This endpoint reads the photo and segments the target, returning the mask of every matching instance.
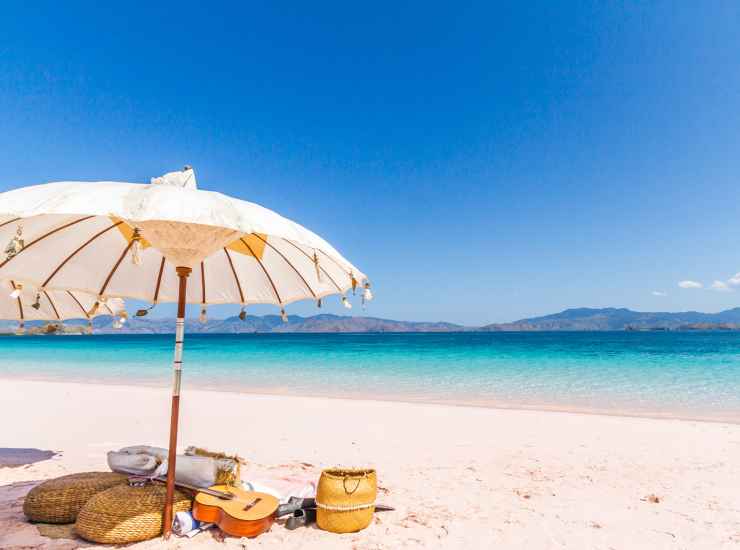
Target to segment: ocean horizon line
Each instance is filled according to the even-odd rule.
[[[594,331],[724,330],[729,331],[740,330],[740,308],[733,308],[714,313],[707,313],[695,311],[673,312],[638,312],[628,308],[571,308],[556,313],[509,322],[478,325],[462,324],[444,321],[410,321],[363,315],[341,315],[324,313],[306,316],[290,315],[285,318],[275,314],[249,315],[243,319],[238,316],[231,316],[203,321],[197,318],[187,317],[188,333],[312,332],[379,333],[442,332]],[[123,326],[114,326],[115,318],[110,316],[102,316],[93,320],[92,327],[99,332],[112,333],[171,333],[174,329],[175,317],[130,316]],[[89,322],[85,320],[72,320],[58,325],[72,328]],[[0,322],[0,328],[11,332],[16,324],[12,321]],[[45,321],[27,322],[28,327],[46,326]]]

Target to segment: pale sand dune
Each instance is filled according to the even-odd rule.
[[[250,471],[309,471],[317,476],[323,466],[376,466],[382,488],[379,500],[397,507],[397,511],[376,516],[375,524],[361,533],[338,536],[310,528],[289,532],[278,524],[268,533],[246,544],[246,548],[323,548],[390,549],[404,548],[651,549],[705,549],[740,548],[740,425],[546,412],[205,392],[186,388],[182,401],[181,446],[194,444],[220,450],[236,451],[250,460]],[[0,447],[32,447],[62,451],[63,455],[25,467],[0,469],[0,548],[76,548],[79,541],[41,539],[36,528],[22,521],[21,498],[35,481],[73,472],[105,469],[106,450],[139,443],[166,444],[170,401],[166,389],[3,380],[1,384],[0,414],[3,418]],[[237,538],[219,544],[207,533],[190,540],[149,541],[130,548],[242,548]],[[661,498],[657,505],[644,499],[652,493]]]

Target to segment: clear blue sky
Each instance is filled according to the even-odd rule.
[[[141,181],[188,163],[195,167],[200,185],[261,203],[319,232],[372,277],[378,298],[367,313],[390,318],[451,321],[473,324],[508,320],[578,306],[622,306],[646,310],[719,310],[740,304],[740,293],[678,287],[679,281],[726,281],[740,270],[740,12],[739,2],[604,2],[306,3],[195,4],[133,1],[112,9],[99,2],[5,2],[0,29],[0,190],[64,178]],[[314,307],[293,306],[289,312],[308,314]],[[233,308],[214,311],[216,317],[232,313]]]

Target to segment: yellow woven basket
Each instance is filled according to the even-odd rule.
[[[359,531],[367,527],[372,520],[377,493],[377,477],[374,469],[337,469],[325,469],[321,475],[318,486],[316,499],[317,511],[317,524],[321,529],[336,533],[346,533]]]
[[[123,544],[150,539],[161,535],[163,526],[163,510],[165,501],[166,489],[164,485],[148,485],[141,487],[132,487],[128,485],[120,485],[97,494],[88,501],[79,513],[75,527],[77,534],[88,541],[106,544]],[[179,511],[187,511],[191,509],[192,501],[188,495],[176,490],[174,497],[173,514]]]
[[[87,472],[68,475],[46,481],[33,488],[27,495],[24,501],[23,508],[24,513],[29,520],[36,522],[59,524],[74,523],[80,510],[92,496],[113,486],[126,483],[127,476],[111,472]]]

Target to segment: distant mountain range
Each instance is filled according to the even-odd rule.
[[[480,327],[472,327],[443,322],[422,322],[400,321],[369,317],[358,317],[324,314],[307,317],[291,315],[285,324],[278,315],[249,316],[243,321],[236,316],[221,320],[210,320],[205,323],[190,319],[186,320],[186,333],[347,333],[351,332],[370,333],[397,332],[542,331],[677,330],[740,330],[740,307],[716,313],[688,312],[638,312],[623,308],[576,308],[545,316],[525,319],[509,323],[490,324]],[[131,318],[122,329],[112,329],[110,317],[97,317],[94,322],[95,334],[164,334],[174,332],[174,320],[166,318]],[[0,332],[11,332],[17,324],[13,322],[0,321]],[[80,322],[67,322],[64,332],[79,332]],[[40,323],[27,323],[30,328]]]
[[[472,329],[463,326],[447,323],[397,321],[370,317],[356,317],[323,314],[307,317],[290,315],[286,324],[279,315],[249,316],[243,321],[236,316],[221,320],[209,320],[205,324],[193,319],[186,319],[186,333],[192,334],[201,333],[309,333],[388,332],[458,332]],[[93,321],[94,332],[98,334],[165,334],[174,332],[175,323],[173,318],[130,318],[121,330],[113,328],[111,317],[100,316]],[[12,332],[17,327],[17,322],[0,321],[0,332]],[[65,323],[64,333],[78,332],[80,321],[70,321]],[[37,328],[45,323],[29,322],[25,324],[29,330]]]
[[[623,308],[576,308],[566,310],[559,313],[516,321],[511,323],[492,324],[479,328],[485,331],[598,331],[621,330],[689,330],[712,329],[740,329],[740,308],[735,308],[716,313],[705,313],[693,311],[683,312],[639,312]]]

